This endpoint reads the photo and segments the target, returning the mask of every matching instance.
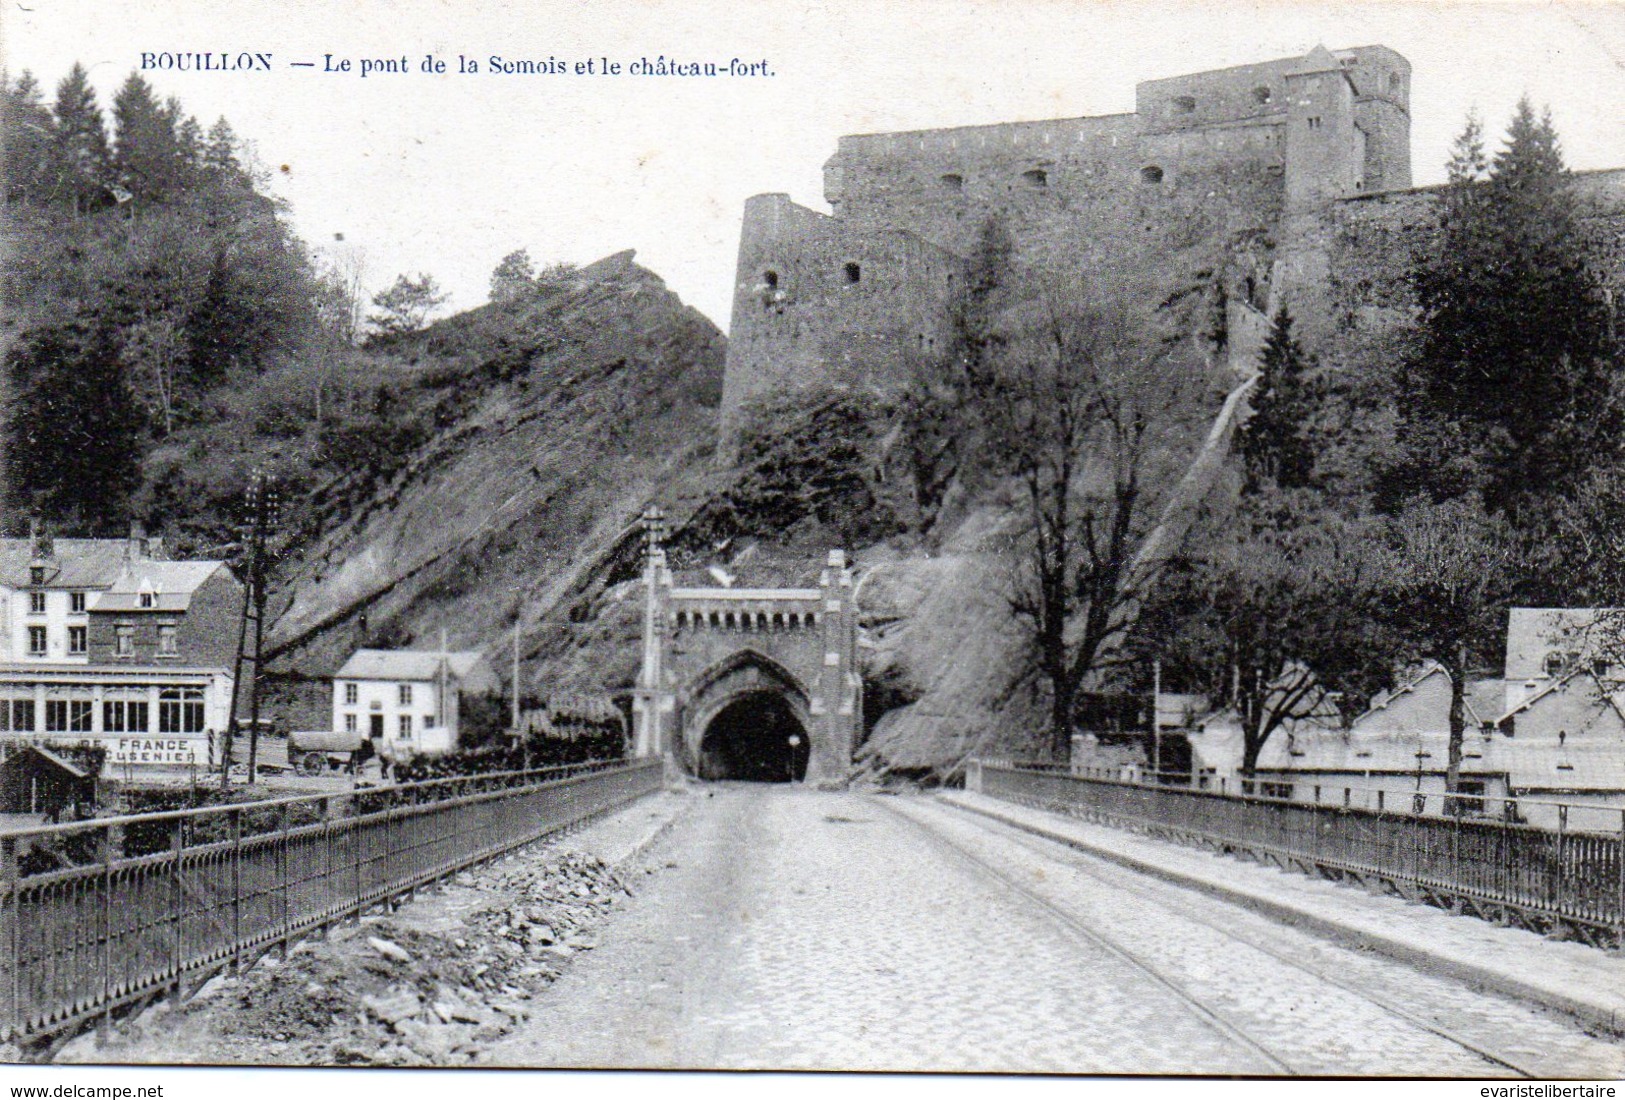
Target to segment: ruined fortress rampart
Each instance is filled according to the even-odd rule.
[[[1383,320],[1404,309],[1400,296],[1411,245],[1432,226],[1433,191],[1410,189],[1410,64],[1395,51],[1381,45],[1334,51],[1319,47],[1306,56],[1140,83],[1133,114],[842,137],[823,171],[827,216],[778,193],[748,199],[741,234],[723,400],[724,451],[746,403],[769,394],[812,386],[886,387],[913,352],[932,349],[944,336],[944,308],[989,216],[1002,217],[1024,268],[1122,284],[1137,277],[1168,290],[1204,282],[1229,296],[1235,333],[1259,332],[1259,318],[1279,302],[1290,302],[1311,345],[1352,324]],[[1581,184],[1606,213],[1596,228],[1625,256],[1625,173],[1588,173]]]

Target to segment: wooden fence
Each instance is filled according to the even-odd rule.
[[[260,955],[438,879],[653,792],[663,781],[662,762],[650,760],[465,777],[345,793],[107,819],[0,835],[0,1040],[32,1046],[166,993],[182,995],[225,967],[250,964]]]
[[[1559,805],[1557,830],[1460,814],[1424,815],[1082,776],[1045,766],[984,762],[972,763],[966,785],[990,796],[1226,852],[1232,852],[1331,878],[1354,880],[1417,900],[1540,931],[1572,935],[1598,946],[1625,946],[1625,810],[1618,810],[1620,827],[1609,832],[1568,830],[1566,808]]]

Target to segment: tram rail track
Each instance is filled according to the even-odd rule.
[[[1384,1013],[1470,1053],[1492,1068],[1526,1078],[1551,1076],[1525,1064],[1518,1056],[1502,1051],[1411,1010],[1370,989],[1355,984],[1245,934],[1170,903],[1165,893],[1178,888],[1161,884],[1153,890],[1133,880],[1133,872],[1112,867],[1063,841],[966,807],[936,801],[931,805],[979,828],[985,835],[1016,845],[1042,859],[1056,863],[1184,921],[1194,923],[1330,987],[1356,997]],[[1042,910],[1073,933],[1134,967],[1174,994],[1210,1026],[1248,1048],[1283,1074],[1301,1075],[1288,1056],[1250,1033],[1248,1021],[1237,1019],[1237,1013],[1212,1004],[1180,980],[1058,903],[948,836],[936,826],[894,805],[885,805],[887,811],[910,824],[940,848]]]

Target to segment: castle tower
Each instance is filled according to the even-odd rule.
[[[1356,88],[1343,63],[1323,46],[1319,46],[1285,74],[1288,103],[1285,145],[1286,201],[1289,210],[1303,210],[1362,191],[1365,184],[1364,174],[1369,136],[1356,123]]]
[[[1368,46],[1347,52],[1344,68],[1356,88],[1355,124],[1366,136],[1363,191],[1408,189],[1411,185],[1410,136],[1410,108],[1411,66],[1405,58],[1394,50],[1381,46]]]

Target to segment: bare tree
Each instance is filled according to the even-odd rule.
[[[1049,293],[1036,302],[1032,321],[1008,339],[991,343],[974,372],[972,401],[984,455],[1019,486],[1023,526],[1012,589],[1012,608],[1032,629],[1037,665],[1048,685],[1052,756],[1069,759],[1074,710],[1080,690],[1126,633],[1122,604],[1139,598],[1138,586],[1151,580],[1134,566],[1157,505],[1190,441],[1191,405],[1187,372],[1169,368],[1167,347],[1119,305],[1074,306],[1076,300]]]
[[[1402,645],[1401,655],[1416,661],[1433,660],[1443,667],[1452,680],[1446,789],[1453,794],[1459,789],[1465,722],[1465,681],[1474,658],[1491,650],[1499,637],[1505,609],[1526,569],[1527,557],[1504,518],[1487,513],[1477,497],[1463,497],[1439,503],[1417,500],[1392,519],[1373,574],[1379,599],[1378,610]]]
[[[345,243],[340,236],[335,247],[329,250],[330,259],[325,278],[336,288],[338,299],[342,304],[342,312],[339,316],[343,338],[350,346],[358,345],[362,339],[366,305],[364,290],[368,272],[366,252],[360,246]]]
[[[181,327],[169,312],[151,316],[130,327],[125,334],[121,355],[124,361],[136,377],[150,383],[150,392],[156,400],[156,412],[163,426],[163,434],[166,438],[172,433],[175,413],[177,377],[186,364],[187,341]]]
[[[1263,497],[1243,497],[1232,514],[1218,515],[1164,588],[1142,631],[1159,654],[1201,677],[1235,707],[1243,736],[1242,775],[1253,775],[1263,748],[1291,720],[1313,714],[1347,717],[1343,699],[1362,700],[1391,677],[1391,646],[1370,621],[1368,527],[1329,511],[1313,492],[1272,492]]]

